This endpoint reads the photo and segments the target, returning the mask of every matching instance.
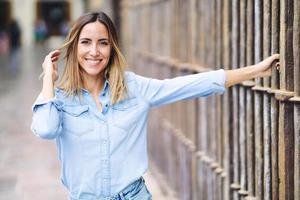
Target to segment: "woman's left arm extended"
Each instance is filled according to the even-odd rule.
[[[264,77],[270,76],[271,74],[271,67],[276,64],[277,67],[279,67],[279,54],[275,54],[254,65],[248,66],[241,68],[230,70],[225,71],[226,80],[225,83],[225,87],[230,87],[234,85],[250,79]]]

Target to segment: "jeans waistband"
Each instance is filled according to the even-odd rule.
[[[135,181],[130,184],[120,192],[117,195],[113,196],[112,200],[118,199],[122,199],[122,196],[124,199],[124,195],[125,196],[129,193],[135,189],[140,186],[140,185],[145,183],[145,181],[143,177],[139,178],[139,179]]]
[[[117,194],[110,197],[104,197],[96,200],[125,200],[125,198],[127,195],[131,195],[129,194],[134,191],[140,189],[138,188],[142,187],[145,182],[144,178],[142,177],[138,179],[127,186],[120,192]],[[77,200],[75,199],[74,199],[70,197],[70,200]]]

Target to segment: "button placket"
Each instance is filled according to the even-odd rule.
[[[103,92],[102,96],[101,94],[99,98],[102,105],[103,105],[102,108],[102,113],[104,116],[107,112],[109,107],[109,99],[107,93],[108,92]]]
[[[101,159],[102,175],[101,173],[102,190],[104,195],[110,195],[110,172],[109,153],[109,137],[107,123],[105,123],[102,130],[100,134],[101,140],[100,144],[101,146]]]

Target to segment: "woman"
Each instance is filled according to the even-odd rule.
[[[274,55],[255,65],[228,71],[221,70],[163,80],[157,80],[140,76],[130,72],[124,72],[124,59],[119,49],[116,31],[112,22],[106,14],[101,12],[83,15],[77,20],[70,31],[66,42],[62,48],[66,50],[65,61],[65,68],[60,81],[56,88],[54,84],[58,77],[57,64],[60,54],[60,50],[56,50],[47,55],[43,64],[43,85],[41,93],[33,106],[33,112],[32,131],[41,138],[56,140],[62,166],[61,175],[61,180],[68,190],[72,200],[120,199],[130,199],[141,200],[152,199],[142,177],[148,166],[146,133],[147,117],[150,108],[170,103],[184,99],[210,95],[216,93],[223,93],[225,88],[249,79],[270,75],[271,66],[274,61],[278,61],[279,55]]]

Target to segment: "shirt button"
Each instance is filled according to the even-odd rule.
[[[103,140],[102,143],[105,144],[107,143],[107,140]]]

